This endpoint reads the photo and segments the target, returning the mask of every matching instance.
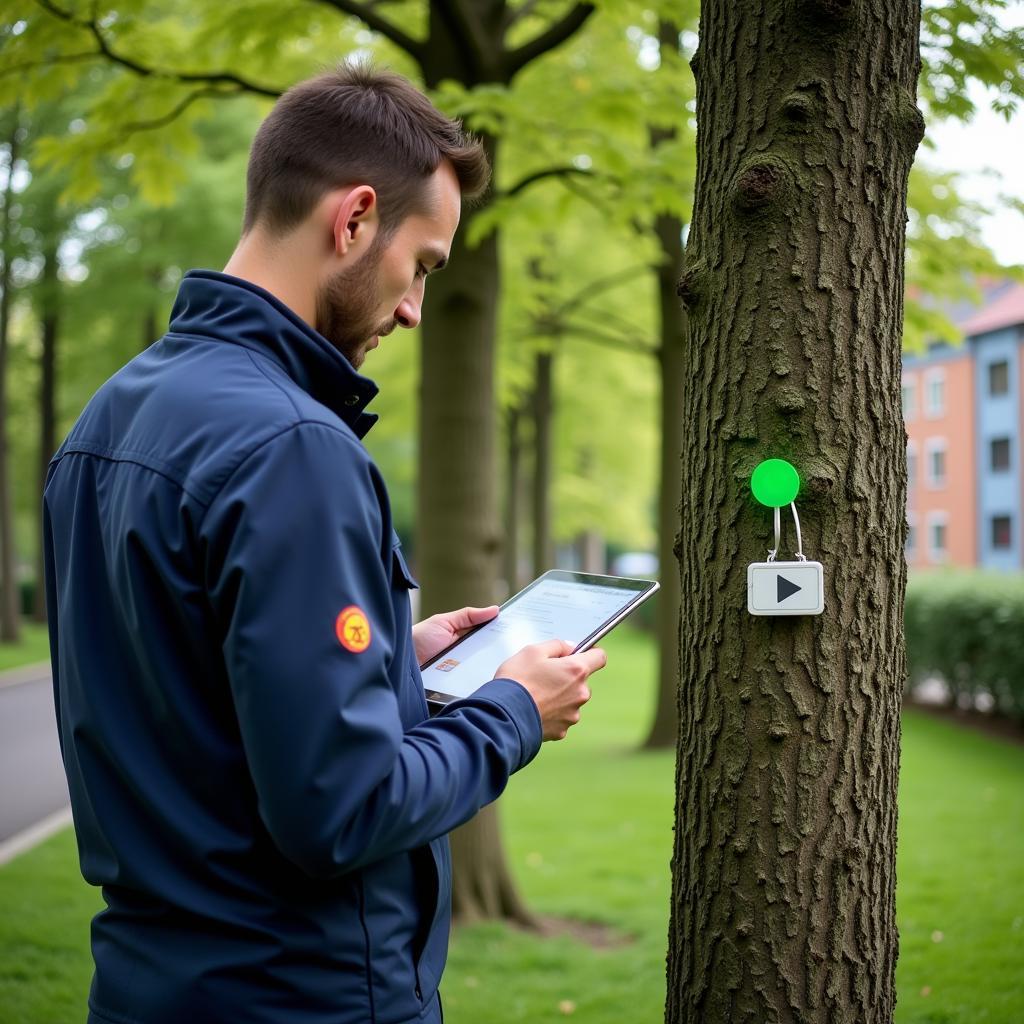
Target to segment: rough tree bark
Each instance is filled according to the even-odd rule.
[[[18,108],[11,115],[7,143],[8,168],[0,220],[0,255],[2,262],[0,269],[0,642],[17,642],[20,634],[19,600],[15,568],[16,560],[13,525],[13,500],[9,467],[9,457],[7,393],[7,366],[12,280],[13,227],[11,211],[14,194],[13,181],[15,167],[19,158],[22,128]]]
[[[924,125],[914,100],[918,70],[918,0],[704,0],[695,65],[698,103],[697,197],[680,291],[689,311],[681,548],[682,724],[678,749],[676,826],[666,1022],[890,1022],[894,1010],[896,797],[903,647],[905,436],[899,404],[907,177]],[[769,456],[787,457],[799,468],[805,485],[799,497],[805,552],[825,563],[826,609],[821,617],[753,618],[746,611],[745,565],[766,558],[772,516],[750,498],[749,481],[756,463]]]

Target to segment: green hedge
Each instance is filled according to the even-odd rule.
[[[908,660],[908,685],[912,685],[932,675],[944,679],[956,701],[967,701],[984,692],[993,696],[998,712],[1024,720],[1024,574],[958,570],[912,574],[908,585],[905,618]]]

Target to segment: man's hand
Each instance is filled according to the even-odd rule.
[[[605,666],[607,660],[605,652],[599,648],[572,655],[573,645],[561,640],[552,640],[527,647],[503,663],[496,672],[496,678],[509,678],[518,682],[528,690],[536,703],[542,720],[544,740],[559,740],[565,737],[569,728],[580,720],[580,707],[590,699],[591,692],[587,684],[588,676]]]
[[[474,627],[495,617],[499,610],[498,605],[482,608],[466,607],[456,611],[436,614],[412,627],[412,635],[418,664],[422,666],[431,658],[453,644]]]

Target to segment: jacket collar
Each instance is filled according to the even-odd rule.
[[[262,288],[246,280],[210,270],[191,270],[183,278],[171,315],[170,332],[211,337],[238,344],[268,356],[277,362],[296,384],[341,417],[361,439],[376,421],[378,416],[362,411],[379,390],[373,381],[360,375],[336,348],[277,298]]]

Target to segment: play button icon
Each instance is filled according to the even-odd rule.
[[[799,585],[795,584],[780,574],[777,578],[777,602],[780,603],[798,592],[803,588]]]
[[[799,561],[773,561],[749,564],[747,574],[748,610],[752,615],[785,616],[818,615],[824,611],[824,582],[822,565],[816,561],[803,560]]]

